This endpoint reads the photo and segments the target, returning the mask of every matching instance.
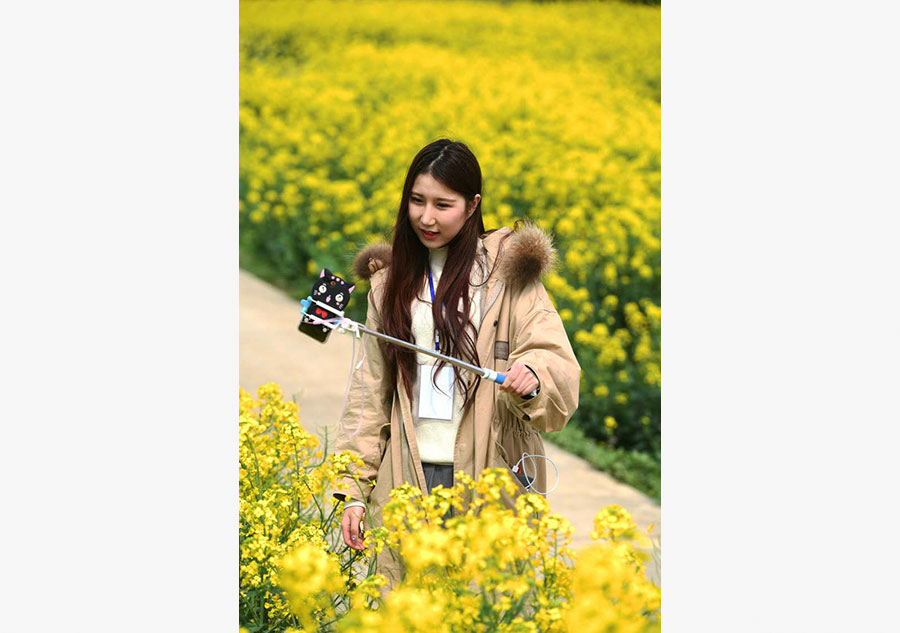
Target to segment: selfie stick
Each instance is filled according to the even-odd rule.
[[[323,325],[340,332],[353,332],[359,338],[361,332],[403,347],[420,352],[445,361],[455,366],[468,370],[496,383],[501,384],[506,380],[506,374],[489,369],[480,367],[463,361],[391,336],[371,329],[344,316],[343,312],[337,310],[332,306],[316,300],[310,296],[300,302],[303,308],[302,315],[314,321],[314,325]],[[323,320],[308,313],[308,308],[313,303],[336,315],[331,319]]]

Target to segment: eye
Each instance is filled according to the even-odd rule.
[[[325,284],[321,284],[318,289],[319,292],[321,293],[325,293],[327,289],[326,285]]]
[[[342,293],[338,293],[335,298],[337,302],[342,302],[344,299],[344,297]]]

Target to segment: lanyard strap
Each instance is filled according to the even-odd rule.
[[[429,265],[428,273],[429,285],[431,297],[432,305],[434,302],[434,296],[435,296],[433,280],[431,270]],[[435,351],[440,352],[439,337],[436,327],[435,326],[434,333],[435,347]],[[442,301],[442,310],[444,306]]]

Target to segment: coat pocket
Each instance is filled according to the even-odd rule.
[[[512,475],[513,480],[517,485],[520,492],[528,492],[528,486],[531,482],[530,478],[526,477],[524,474],[513,471],[512,467],[515,463],[510,464],[505,452],[503,445],[499,442],[495,440],[495,448],[493,464],[494,467],[505,468],[510,475]]]
[[[505,409],[500,409],[496,423],[495,450],[503,459],[507,468],[525,491],[536,492],[543,489],[542,485],[546,480],[546,463],[541,457],[544,453],[543,443],[537,430],[530,425],[520,420],[511,412]],[[523,454],[534,456],[523,458]]]

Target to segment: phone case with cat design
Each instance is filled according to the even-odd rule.
[[[343,311],[349,302],[350,294],[355,287],[325,268],[321,271],[320,276],[313,285],[311,295],[312,299],[326,304],[338,311]],[[325,342],[332,329],[326,325],[316,322],[320,320],[325,320],[336,318],[335,314],[314,303],[310,303],[298,326],[298,330],[321,342]]]

